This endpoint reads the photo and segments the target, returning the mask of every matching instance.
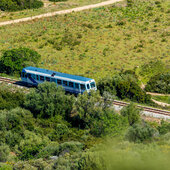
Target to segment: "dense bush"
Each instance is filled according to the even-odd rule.
[[[20,108],[16,108],[9,111],[5,111],[7,110],[0,111],[0,130],[4,131],[7,130],[12,130],[18,132],[21,130],[23,131],[25,129],[32,130],[34,127],[33,128],[34,120],[31,113],[28,111]]]
[[[160,126],[158,126],[158,130],[160,134],[165,134],[170,132],[170,123],[162,120]]]
[[[61,115],[66,118],[68,114],[70,114],[72,107],[73,101],[74,103],[74,98],[73,96],[65,95],[65,93],[62,87],[57,87],[55,83],[52,83],[46,82],[38,85],[38,88],[34,89],[26,96],[25,107],[31,111],[34,115],[35,117],[39,116],[40,117],[47,118],[52,117],[58,114],[59,115]]]
[[[159,135],[158,131],[150,126],[150,125],[145,122],[143,122],[139,124],[134,124],[133,126],[129,128],[127,134],[126,133],[126,137],[129,141],[136,142],[141,142],[150,141],[154,139],[154,137]]]
[[[133,75],[128,73],[124,74],[125,73],[117,75],[116,75],[112,78],[104,79],[98,82],[98,88],[103,95],[104,91],[107,91],[112,94],[117,96],[121,99],[123,99],[127,98],[133,101],[135,101],[141,103],[149,103],[151,102],[150,98],[151,99],[150,95],[147,95],[146,92],[141,89],[137,82],[138,82],[137,78]]]
[[[5,144],[0,144],[0,162],[2,162],[6,161],[10,151],[9,146]]]
[[[109,106],[111,106],[112,99],[111,101],[108,97],[110,96],[104,96],[102,99],[98,92],[96,92],[92,91],[90,95],[87,93],[78,96],[76,101],[73,106],[73,108],[71,112],[71,121],[73,125],[74,126],[82,128],[90,129],[90,131],[93,135],[98,136],[112,134],[116,134],[121,131],[125,126],[126,128],[126,121],[120,116],[115,113],[113,108],[109,110]]]
[[[8,88],[4,88],[4,87],[0,85],[0,110],[4,109],[8,109],[9,110],[18,106],[21,106],[24,100],[24,96],[23,92],[20,91],[15,89],[15,91]]]
[[[47,145],[49,141],[48,137],[42,136],[38,134],[37,135],[33,132],[29,131],[25,130],[27,131],[24,131],[24,137],[20,142],[18,146],[16,146],[18,151],[18,154],[21,160],[22,158],[22,160],[34,158],[36,154],[38,154],[40,151],[41,150]]]
[[[168,73],[164,73],[156,75],[150,78],[150,79],[145,88],[146,91],[152,92],[163,93],[170,94],[170,72]]]
[[[24,48],[20,47],[22,48],[15,49],[4,51],[0,61],[0,68],[1,66],[0,72],[3,72],[9,74],[20,73],[24,67],[32,65],[33,66],[37,64],[41,56],[35,51],[28,48]]]
[[[0,3],[0,10],[5,11],[16,11],[24,9],[39,8],[43,6],[43,2],[39,0],[1,0]]]
[[[121,110],[121,115],[127,118],[129,123],[130,126],[131,124],[131,126],[136,123],[139,122],[140,118],[140,110],[134,105],[136,104],[131,103],[131,104],[125,107]]]

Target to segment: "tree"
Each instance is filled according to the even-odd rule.
[[[85,93],[82,95],[78,95],[77,99],[73,105],[73,108],[71,112],[71,116],[70,120],[73,126],[75,126],[84,129],[89,129],[91,134],[98,136],[112,135],[113,134],[115,135],[123,129],[127,127],[127,123],[125,119],[114,112],[114,110],[111,106],[112,100],[111,100],[109,95],[105,93],[103,99],[99,94],[99,92],[91,91],[91,94]]]
[[[5,51],[4,52],[1,58],[1,65],[0,63],[1,70],[0,68],[1,72],[3,72],[9,74],[20,73],[24,67],[32,65],[36,65],[41,57],[37,52],[28,48],[24,48],[20,47],[21,48],[9,50]]]
[[[46,83],[39,84],[37,89],[33,89],[29,94],[27,94],[24,106],[31,111],[34,115],[36,117],[38,116],[44,118],[49,118],[54,116],[58,114],[63,116],[63,117],[67,118],[69,113],[71,112],[73,101],[74,103],[74,98],[73,96],[65,95],[65,92],[62,87],[56,87],[58,86],[54,83],[44,82]]]
[[[164,73],[158,74],[150,78],[150,79],[145,88],[146,91],[153,92],[163,93],[170,94],[170,72],[166,73]]]
[[[15,11],[25,9],[35,8],[39,8],[43,6],[43,2],[39,0],[1,0],[0,3],[0,10],[5,11]]]
[[[121,111],[121,115],[127,118],[130,126],[131,126],[136,123],[139,122],[140,118],[140,110],[135,106],[136,105],[132,103],[122,109]]]
[[[127,71],[124,72],[114,76],[111,78],[107,78],[100,81],[99,80],[98,89],[99,89],[101,94],[103,95],[104,91],[106,91],[112,94],[112,95],[116,95],[118,98],[123,99],[127,98],[133,101],[136,101],[140,103],[150,103],[151,101],[151,96],[146,94],[146,92],[141,89],[138,83],[138,81],[137,77],[133,72]]]
[[[127,132],[126,137],[129,141],[136,142],[140,142],[151,141],[154,137],[159,135],[158,131],[150,126],[150,125],[145,122],[139,124],[135,124],[129,128]]]

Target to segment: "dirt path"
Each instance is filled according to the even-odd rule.
[[[80,11],[94,8],[108,5],[118,2],[122,1],[124,0],[110,0],[108,1],[107,1],[96,4],[83,6],[84,7],[79,7],[65,10],[53,12],[48,13],[35,16],[31,17],[30,17],[19,19],[14,20],[10,21],[0,22],[0,26],[3,26],[17,23],[22,22],[30,21],[36,19],[44,18],[45,17],[49,17],[57,15],[65,14],[73,12],[77,12]]]
[[[158,93],[146,92],[146,93],[151,95],[154,96],[170,96],[170,94],[164,94]]]
[[[164,106],[162,107],[167,107],[165,106],[169,107],[170,105],[170,104],[169,104],[162,102],[152,99],[152,101],[159,105]]]

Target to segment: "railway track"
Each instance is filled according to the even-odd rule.
[[[165,116],[170,116],[170,111],[158,109],[144,106],[138,105],[137,106],[137,107],[143,109],[145,111],[154,113],[158,114],[167,115]],[[113,104],[115,105],[122,106],[127,106],[129,103],[124,102],[120,101],[114,100]]]
[[[21,81],[17,80],[14,80],[9,78],[1,77],[0,75],[0,82],[4,82],[10,84],[12,84],[20,86],[27,87],[28,88],[33,86],[29,86],[25,84]]]
[[[17,80],[13,80],[9,78],[1,77],[0,78],[0,82],[2,82],[14,84],[18,81]]]
[[[143,109],[144,111],[151,112],[157,114],[163,115],[170,116],[170,111],[158,109],[153,108],[139,105],[136,107]],[[20,86],[30,87],[31,86],[27,86],[20,81],[16,80],[13,80],[9,78],[1,77],[0,78],[0,82],[3,82],[12,84]],[[114,105],[121,106],[126,106],[130,103],[115,100],[113,102]]]

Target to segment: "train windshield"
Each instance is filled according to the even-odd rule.
[[[95,86],[95,82],[91,82],[90,84],[91,88],[94,88]]]

